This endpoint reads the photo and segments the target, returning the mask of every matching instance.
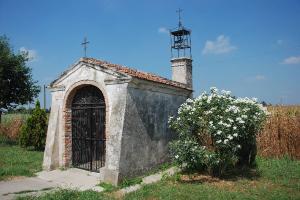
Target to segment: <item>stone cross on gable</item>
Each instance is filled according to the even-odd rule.
[[[88,43],[89,45],[89,40],[88,42],[86,37],[85,37],[83,42],[80,44],[83,45],[84,49],[84,57],[86,57],[87,45]]]

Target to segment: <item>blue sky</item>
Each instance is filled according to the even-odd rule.
[[[254,0],[250,1],[234,0],[197,0],[193,1],[183,0],[143,0],[105,0],[63,1],[53,0],[49,1],[31,0],[24,1],[14,0],[0,0],[0,35],[7,35],[15,51],[27,50],[33,59],[27,64],[33,68],[33,77],[40,85],[48,84],[69,66],[83,56],[83,49],[80,44],[85,36],[91,41],[87,51],[87,56],[109,61],[115,63],[130,66],[143,71],[150,72],[169,78],[171,77],[169,36],[166,30],[177,26],[178,18],[175,11],[179,8],[183,8],[183,24],[192,30],[193,82],[196,96],[213,86],[232,91],[234,95],[239,96],[257,97],[262,100],[272,103],[300,104],[300,0]],[[47,93],[47,104],[50,105],[50,95]]]

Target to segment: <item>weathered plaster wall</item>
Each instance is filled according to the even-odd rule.
[[[119,181],[119,165],[121,150],[122,152],[121,145],[123,125],[125,112],[126,103],[127,87],[128,83],[123,83],[117,82],[119,83],[111,83],[107,84],[106,90],[110,100],[109,115],[109,125],[106,130],[109,132],[106,143],[106,160],[105,167],[99,171],[103,174],[103,180],[109,182],[115,185],[117,185]]]
[[[79,64],[76,66],[60,79],[52,86],[52,104],[48,127],[46,145],[44,155],[43,167],[47,170],[54,169],[60,167],[67,167],[71,165],[72,148],[71,117],[71,105],[72,99],[77,89],[83,85],[89,84],[98,87],[105,97],[106,109],[106,128],[105,132],[107,141],[106,146],[106,162],[105,166],[107,173],[113,175],[105,177],[111,182],[110,179],[116,179],[112,176],[117,176],[119,167],[119,162],[122,128],[125,109],[126,99],[127,80],[122,77],[122,81],[117,81],[120,75],[110,71],[96,67]]]
[[[192,59],[183,57],[181,58],[174,58],[171,60],[172,72],[172,80],[175,81],[182,83],[187,84],[189,88],[192,88]]]
[[[120,179],[133,176],[138,175],[163,162],[168,160],[168,142],[175,136],[168,127],[168,117],[176,114],[178,108],[187,98],[192,93],[185,90],[174,91],[174,89],[158,87],[156,84],[152,83],[147,86],[146,82],[139,85],[130,84],[127,93],[126,108],[123,129],[120,164]]]
[[[63,120],[62,116],[63,94],[63,90],[59,89],[55,90],[52,90],[52,97],[51,112],[49,118],[48,128],[47,132],[46,145],[44,153],[43,167],[45,170],[49,170],[57,167],[63,165],[62,149],[62,130],[61,123]]]

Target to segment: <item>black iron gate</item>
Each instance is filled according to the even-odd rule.
[[[75,167],[92,171],[98,171],[100,167],[104,167],[105,157],[105,103],[104,98],[100,90],[94,86],[86,86],[79,89],[76,93],[73,100],[72,105],[72,165]]]

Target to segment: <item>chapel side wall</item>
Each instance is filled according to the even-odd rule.
[[[168,142],[176,136],[168,126],[168,120],[169,116],[176,115],[179,107],[190,95],[192,93],[185,90],[177,91],[173,91],[165,89],[160,89],[156,90],[155,87],[148,89],[144,89],[132,87],[128,87],[127,99],[122,138],[122,148],[120,160],[120,179],[127,177],[131,177],[139,175],[156,166],[166,161],[169,159],[168,152]]]

